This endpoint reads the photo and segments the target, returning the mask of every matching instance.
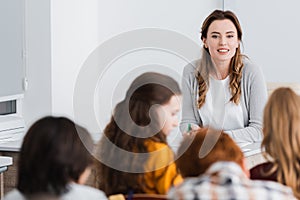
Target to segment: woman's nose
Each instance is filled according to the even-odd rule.
[[[226,45],[226,38],[222,37],[221,36],[219,43],[219,44],[223,46],[224,45]]]

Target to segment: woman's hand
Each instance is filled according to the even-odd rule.
[[[188,124],[188,128],[186,132],[185,131],[183,135],[190,135],[191,132],[201,129],[202,128],[198,125],[194,124]]]

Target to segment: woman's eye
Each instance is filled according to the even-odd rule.
[[[218,36],[216,35],[212,35],[212,38],[218,38]]]
[[[235,35],[229,35],[226,37],[231,38],[235,37],[233,36]]]

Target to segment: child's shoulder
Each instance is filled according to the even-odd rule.
[[[154,151],[155,151],[166,148],[167,149],[169,149],[169,147],[166,143],[155,141],[150,139],[145,141],[145,145],[147,146],[149,152]]]

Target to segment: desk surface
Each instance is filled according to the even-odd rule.
[[[246,158],[247,157],[257,154],[261,153],[261,143],[259,142],[255,143],[251,143],[241,147],[242,150]],[[12,151],[16,152],[20,151],[20,150],[22,143],[23,140],[22,139],[20,140],[7,142],[5,143],[0,143],[0,151]]]
[[[257,154],[260,154],[262,152],[261,149],[261,143],[259,142],[255,143],[253,143],[246,145],[242,147],[241,148],[246,158],[247,157]]]
[[[0,168],[3,167],[9,166],[13,164],[13,161],[12,157],[2,156],[0,156]]]
[[[9,142],[0,143],[0,151],[11,151],[16,152],[20,151],[23,140],[23,138],[15,141],[7,141]]]

